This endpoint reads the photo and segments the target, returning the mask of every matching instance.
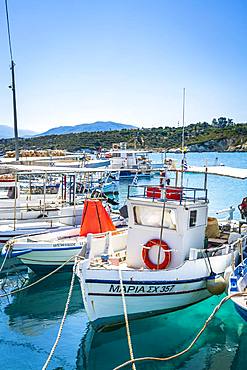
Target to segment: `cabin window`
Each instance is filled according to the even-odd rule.
[[[161,227],[162,221],[162,208],[154,208],[143,206],[134,206],[134,218],[135,224],[146,226],[157,227]],[[170,209],[166,209],[164,214],[163,227],[166,228],[175,230],[176,228],[176,222],[175,211]]]
[[[0,199],[15,199],[15,196],[17,197],[16,187],[15,186],[11,186],[9,187],[1,187],[0,190]],[[15,194],[16,192],[16,195]]]
[[[133,154],[131,153],[127,153],[127,157],[133,157]]]
[[[193,227],[196,226],[197,214],[197,210],[194,210],[190,211],[190,214],[189,227]]]
[[[121,153],[114,153],[113,152],[112,157],[116,157],[114,158],[119,157],[121,156]]]

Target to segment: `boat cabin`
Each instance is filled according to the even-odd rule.
[[[111,156],[111,167],[117,169],[121,169],[119,168],[126,169],[124,168],[131,169],[141,169],[143,166],[145,170],[146,169],[151,168],[150,163],[150,162],[147,155],[149,153],[145,151],[129,150],[124,150],[118,149],[120,150],[113,150],[110,152]]]
[[[189,256],[191,249],[204,249],[205,231],[207,223],[208,209],[207,192],[205,189],[187,188],[152,186],[147,185],[134,186],[130,185],[128,195],[128,211],[129,221],[127,251],[127,266],[133,268],[146,268],[143,257],[143,248],[147,245],[149,258],[156,266],[158,262],[164,260],[165,252],[160,246],[160,240],[167,245],[171,256],[168,268],[174,268],[180,266]],[[149,249],[150,245],[149,241],[156,241],[153,246]]]

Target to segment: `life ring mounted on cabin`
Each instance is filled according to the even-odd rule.
[[[146,243],[143,247],[142,252],[142,257],[145,264],[148,268],[154,270],[158,270],[165,269],[170,264],[171,258],[171,251],[167,243],[158,239],[152,239]],[[159,263],[159,265],[152,262],[149,257],[149,251],[153,246],[158,246],[162,248],[164,252],[164,257],[163,261]]]

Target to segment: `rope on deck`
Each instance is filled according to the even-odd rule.
[[[188,347],[181,351],[173,355],[166,357],[142,357],[134,359],[134,358],[121,364],[113,369],[114,370],[118,370],[136,362],[147,361],[168,361],[179,357],[186,353],[191,349],[208,326],[209,322],[213,319],[217,312],[222,306],[225,303],[230,299],[234,297],[238,297],[245,296],[247,297],[247,293],[242,293],[238,292],[227,296],[222,299],[219,304],[215,307],[213,311],[205,322],[204,324],[193,340],[189,345]]]
[[[56,339],[48,357],[43,367],[42,366],[42,370],[46,370],[49,364],[57,346],[59,341],[61,337],[62,332],[67,315],[69,306],[71,300],[74,284],[76,272],[76,267],[79,261],[77,259],[73,267],[73,272],[70,286],[67,299],[65,306],[64,312],[59,329],[57,335]]]
[[[127,362],[132,365],[132,369],[135,370],[136,370],[135,361],[134,357],[132,344],[130,331],[128,319],[127,309],[125,297],[124,292],[123,281],[122,276],[122,272],[120,267],[119,270],[119,274],[121,291],[122,301],[124,313],[125,323],[127,333],[127,337],[129,350],[131,360]]]

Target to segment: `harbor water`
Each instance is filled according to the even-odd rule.
[[[42,368],[54,343],[62,317],[68,293],[71,277],[71,273],[59,273],[28,289],[8,298],[0,298],[0,341],[1,369],[35,370]],[[129,353],[125,326],[120,326],[104,332],[95,333],[89,323],[83,306],[79,283],[76,281],[67,317],[60,341],[48,369],[109,370],[129,359]],[[246,368],[247,327],[245,322],[237,315],[231,302],[227,302],[216,315],[191,351],[177,359],[167,362],[143,362],[137,364],[137,369],[148,370],[162,369],[233,370],[242,370]],[[150,356],[163,357],[175,354],[188,346],[202,326],[218,302],[222,299],[223,295],[219,297],[213,297],[205,301],[185,309],[172,313],[130,322],[130,326],[134,357]],[[240,218],[237,206],[247,194],[247,180],[241,180],[210,175],[208,181],[209,215],[214,216],[218,210],[232,206],[236,208],[234,218]],[[247,153],[187,153],[187,161],[189,165],[213,165],[217,163],[232,167],[247,168]],[[25,282],[20,275],[1,279],[1,294]],[[183,181],[185,186],[204,187],[204,175],[188,174]],[[122,204],[127,193],[127,182],[122,181],[120,186],[121,196],[120,200]],[[139,184],[160,183],[157,176],[150,180],[145,179],[139,180]],[[179,163],[182,155],[176,154],[169,154],[166,156],[176,159]],[[152,158],[159,163],[161,158],[161,154],[153,154]],[[37,279],[34,273],[28,276],[28,283]]]

